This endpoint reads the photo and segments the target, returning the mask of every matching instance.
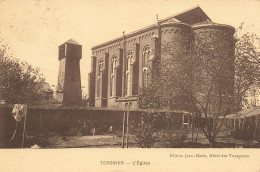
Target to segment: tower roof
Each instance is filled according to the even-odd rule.
[[[69,39],[69,40],[62,44],[69,44],[80,45],[82,44],[80,44],[74,40],[73,39]]]
[[[235,28],[234,27],[229,25],[216,23],[209,20],[208,20],[206,21],[205,21],[198,23],[192,25],[192,28],[195,29],[207,27],[217,27],[228,28],[232,30],[234,32],[235,32]]]
[[[208,20],[198,23],[193,24],[192,26],[205,25],[218,25],[218,23],[213,22],[209,20]]]
[[[172,18],[170,19],[160,23],[161,24],[174,23],[180,23],[180,21],[174,18]]]

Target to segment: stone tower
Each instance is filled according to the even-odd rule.
[[[58,58],[60,62],[57,91],[57,100],[63,104],[67,104],[74,103],[78,102],[82,100],[81,84],[80,67],[80,60],[82,57],[82,45],[81,45],[72,39],[71,39],[59,46],[59,56]]]

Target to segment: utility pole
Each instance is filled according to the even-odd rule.
[[[121,32],[123,33],[123,59],[122,74],[123,72],[122,79],[122,96],[123,98],[126,94],[126,61],[127,63],[126,54],[126,44],[125,31]]]
[[[28,107],[28,103],[27,102],[25,106],[26,106],[25,112],[24,123],[23,136],[22,144],[22,148],[24,148],[24,142],[25,136],[26,124],[26,120]]]
[[[129,108],[129,103],[127,103],[128,107],[127,105],[127,127],[126,140],[126,148],[128,148],[128,139],[129,125],[129,110],[130,106]]]
[[[123,112],[123,122],[122,131],[123,129],[122,134],[122,148],[124,148],[124,144],[125,130],[125,113],[127,112]]]

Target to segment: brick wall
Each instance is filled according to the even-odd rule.
[[[33,107],[28,109],[26,124],[26,136],[32,136],[37,137],[53,135],[61,136],[72,135],[78,135],[78,134],[84,126],[89,130],[92,128],[95,128],[97,134],[107,134],[110,126],[113,126],[113,130],[120,133],[122,132],[123,111],[107,110],[100,110],[78,109],[62,107],[58,108],[37,108]],[[12,111],[12,107],[0,107],[0,147],[10,147],[10,144],[12,144],[11,139],[15,130],[16,122],[13,117],[11,113]],[[182,127],[182,114],[180,113],[178,114],[171,114],[168,121],[165,120],[166,114],[162,114],[160,119],[158,118],[156,126],[160,129],[164,129],[169,121],[170,121],[171,128]],[[129,119],[129,123],[134,125],[141,121],[140,120],[141,112],[130,111]],[[17,132],[15,138],[15,140],[21,143],[23,130],[24,121],[23,120],[17,123]]]

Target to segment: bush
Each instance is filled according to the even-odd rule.
[[[84,127],[80,129],[77,134],[79,136],[85,136],[93,134],[91,132],[91,128],[89,127]]]
[[[136,137],[136,141],[139,147],[144,148],[150,148],[155,144],[156,140],[156,135],[153,131],[153,128],[148,124],[144,124],[143,126],[137,129]]]
[[[184,129],[179,129],[181,130],[176,130],[162,131],[158,133],[157,132],[158,144],[157,146],[160,147],[175,148],[179,148],[184,147],[185,143],[184,142],[187,138],[188,130]]]
[[[234,135],[234,139],[245,140],[253,140],[254,136],[254,132],[251,128],[251,130],[236,130],[238,129],[232,131],[232,133],[233,137]]]
[[[136,140],[136,144],[137,143],[139,147],[144,148],[150,148],[155,144],[156,140],[156,134],[154,124],[155,119],[153,115],[142,114],[143,117],[142,118],[135,127],[133,132],[135,136]]]
[[[185,139],[187,139],[188,130],[186,129],[170,130],[165,130],[159,129],[158,124],[158,120],[161,116],[157,114],[147,114],[143,113],[141,119],[138,121],[137,125],[132,125],[131,130],[133,130],[133,132],[132,132],[135,136],[136,140],[135,140],[138,146],[143,148],[160,147],[184,147],[184,143]]]

